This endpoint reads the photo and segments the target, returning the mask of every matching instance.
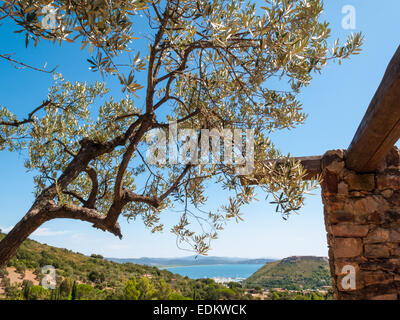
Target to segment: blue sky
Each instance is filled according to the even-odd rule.
[[[392,56],[399,45],[397,34],[400,29],[400,2],[396,0],[375,1],[369,0],[337,0],[325,2],[325,12],[323,18],[331,23],[332,43],[338,36],[342,41],[352,32],[362,31],[365,37],[363,52],[340,65],[332,63],[323,70],[322,75],[315,75],[313,82],[300,96],[305,111],[309,116],[305,124],[293,130],[275,133],[272,139],[282,150],[296,156],[319,155],[330,149],[347,148]],[[285,257],[293,255],[327,255],[326,236],[323,219],[323,209],[319,189],[314,196],[307,197],[306,206],[296,215],[292,215],[288,221],[283,220],[263,197],[243,210],[245,221],[238,224],[231,222],[212,245],[210,255],[252,257]],[[44,224],[31,238],[54,246],[63,247],[86,254],[97,253],[110,257],[139,257],[143,256],[158,257],[185,256],[189,254],[177,248],[174,236],[168,232],[168,227],[163,233],[154,235],[144,228],[141,221],[128,222],[120,219],[124,237],[122,241],[109,234],[100,231],[81,221],[55,220]],[[15,57],[36,66],[42,66],[46,61],[49,67],[58,65],[58,70],[68,80],[100,80],[99,74],[90,72],[86,60],[90,56],[81,52],[78,45],[53,46],[44,42],[40,43],[37,48],[30,47],[25,50],[24,37],[12,33],[13,26],[6,23],[0,26],[0,53],[16,53]],[[7,230],[21,219],[33,202],[33,190],[32,175],[26,173],[23,164],[25,155],[0,152],[0,228]],[[15,70],[7,61],[0,61],[0,103],[22,117],[43,100],[52,81],[52,76],[28,70]],[[356,8],[356,30],[343,30],[341,23],[343,18],[342,7],[350,4]],[[177,213],[166,212],[164,222],[168,226],[178,219]],[[113,81],[107,84],[118,97],[120,90]],[[219,205],[218,196],[210,198],[210,207]],[[134,44],[139,48],[142,42]],[[264,3],[257,1],[260,6]]]

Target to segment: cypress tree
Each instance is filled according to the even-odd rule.
[[[77,300],[77,288],[76,281],[74,281],[72,289],[71,298],[71,300]]]
[[[30,294],[29,296],[30,287],[28,282],[25,282],[23,290],[23,295],[26,300],[29,300],[29,298]]]

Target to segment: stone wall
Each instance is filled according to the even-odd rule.
[[[376,172],[372,174],[359,174],[344,167],[344,150],[329,151],[323,156],[322,167],[323,171],[322,196],[329,253],[330,266],[335,294],[338,299],[400,299],[400,293],[400,151],[394,147]]]

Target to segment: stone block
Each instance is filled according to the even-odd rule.
[[[326,211],[329,213],[334,211],[343,210],[345,201],[337,199],[337,197],[329,197],[331,198],[324,197],[323,199],[325,211]]]
[[[369,196],[371,197],[366,197],[355,201],[352,203],[352,207],[353,213],[358,214],[370,214],[378,210],[382,210],[383,208],[388,207],[388,205],[385,200],[384,202],[383,200],[376,197],[373,197]],[[346,207],[345,205],[345,209],[346,211]]]
[[[345,165],[344,161],[332,161],[326,168],[326,169],[335,174],[339,176],[343,170],[345,166]]]
[[[389,236],[388,238],[389,242],[400,242],[400,232],[399,232],[395,230],[390,230]]]
[[[400,212],[393,210],[385,210],[382,218],[384,223],[391,224],[400,222]]]
[[[387,273],[380,271],[365,271],[361,273],[360,274],[360,275],[363,279],[365,286],[367,286],[377,284],[385,284],[390,283],[394,281],[394,277],[391,275]]]
[[[351,237],[349,238],[365,237],[368,233],[369,229],[369,225],[348,224],[340,223],[342,224],[332,225],[331,230],[332,230],[332,234],[337,237]]]
[[[400,151],[395,145],[390,151],[387,156],[386,155],[385,161],[387,164],[387,166],[391,166],[398,167],[400,164]]]
[[[344,182],[343,181],[338,184],[338,194],[341,195],[348,195],[348,185]]]
[[[337,150],[330,150],[326,152],[323,156],[322,164],[324,168],[327,167],[328,167],[334,162],[343,162],[344,154],[345,154],[345,150],[339,149]]]
[[[365,247],[365,256],[368,258],[387,258],[390,256],[390,252],[389,248],[385,245],[381,244],[366,244]]]
[[[392,255],[396,256],[400,256],[400,247],[396,248],[394,251],[393,249]]]
[[[378,228],[371,232],[370,232],[364,240],[364,243],[370,244],[371,243],[377,243],[386,242],[389,238],[389,230],[387,230],[382,228]]]
[[[349,187],[349,190],[366,191],[371,191],[375,189],[375,181],[374,174],[357,174],[353,173],[346,176],[345,179]]]
[[[363,198],[357,199],[353,201],[347,201],[344,206],[344,210],[354,215],[354,222],[361,224],[372,223],[379,223],[383,218],[379,215],[389,209],[390,207],[386,200],[381,196],[369,196]]]
[[[372,300],[397,300],[398,298],[398,297],[397,293],[390,293],[392,294],[387,294],[376,296],[369,298]]]
[[[385,189],[387,190],[384,190],[380,193],[382,194],[384,198],[388,199],[388,198],[392,197],[393,193],[393,190],[389,189]]]
[[[354,198],[361,198],[367,196],[366,194],[359,191],[351,191],[350,194],[351,197]]]
[[[391,271],[398,273],[399,270],[400,272],[400,258],[391,258],[391,260],[390,258],[386,264],[391,264],[392,268],[391,267]]]
[[[335,238],[334,241],[334,252],[335,258],[347,258],[356,257],[362,254],[362,244],[361,239],[355,238]]]
[[[395,206],[400,206],[400,191],[392,191],[392,194],[388,199],[390,203],[391,204]]]
[[[377,178],[377,188],[380,190],[389,189],[396,190],[400,190],[400,175],[378,175]]]
[[[327,219],[330,224],[337,223],[346,222],[350,222],[354,221],[354,216],[350,213],[343,210],[339,210],[327,214]]]
[[[370,260],[359,264],[362,271],[376,271],[376,270],[388,272],[395,272],[397,265],[396,263],[391,260],[396,260],[394,259],[368,259]]]
[[[324,194],[327,195],[337,194],[338,192],[338,179],[336,174],[330,172],[325,170],[323,176],[323,180],[321,184],[323,191]]]

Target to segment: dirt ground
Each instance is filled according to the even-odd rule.
[[[17,284],[21,284],[24,280],[28,280],[32,281],[34,285],[38,285],[40,283],[39,282],[35,274],[30,270],[26,270],[24,276],[23,276],[15,271],[17,270],[13,267],[7,267],[6,269],[8,273],[7,279],[8,277],[10,280],[11,285],[17,283]],[[4,295],[5,291],[5,289],[0,283],[0,295]]]
[[[10,279],[10,283],[12,284],[17,283],[22,283],[24,279],[25,280],[29,280],[32,281],[34,285],[38,285],[39,283],[40,282],[36,279],[36,275],[30,270],[26,270],[25,272],[25,276],[20,275],[22,274],[17,273],[15,268],[13,267],[8,267],[7,269],[6,267],[8,274],[8,278]]]

